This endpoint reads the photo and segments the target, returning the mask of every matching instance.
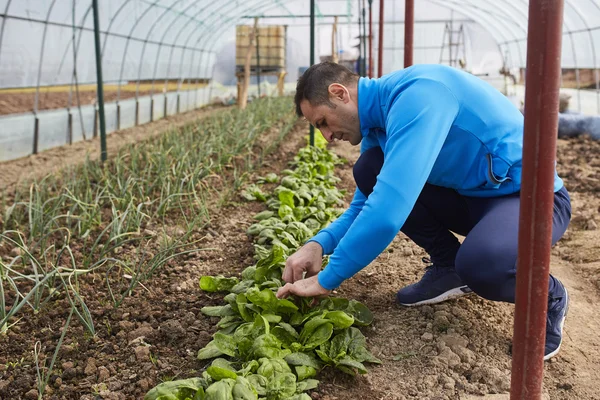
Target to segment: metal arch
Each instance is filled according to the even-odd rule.
[[[216,41],[212,41],[212,43],[208,50],[201,51],[200,59],[198,63],[196,83],[196,85],[201,74],[201,69],[204,65],[205,69],[205,73],[208,73],[208,67],[203,61],[205,53],[206,54],[214,53],[213,49],[216,44]],[[217,29],[213,34],[206,37],[202,46],[206,43],[210,41],[215,36],[220,36],[221,32],[229,28],[230,26],[221,23],[221,29]],[[263,6],[259,6],[260,1],[255,4],[256,8],[252,8],[252,6],[249,6],[243,10],[239,15],[242,15],[248,11],[261,10]],[[239,18],[228,17],[230,18],[224,19],[224,21],[230,21],[232,20],[237,21]],[[199,36],[196,42],[196,47],[204,37]],[[193,68],[193,60],[192,60],[190,68]],[[194,95],[197,96],[197,90]],[[197,97],[195,101],[197,102]]]
[[[517,45],[517,53],[521,62],[522,65],[523,63],[523,54],[521,51],[521,47]],[[506,45],[507,44],[512,41],[516,43],[520,42],[518,41],[520,40],[516,38],[516,35],[513,35],[514,39],[510,41],[506,40],[505,41]],[[482,8],[476,8],[482,12],[482,15],[487,15],[484,10],[480,9]],[[521,30],[525,33],[527,32],[527,28],[525,28],[521,27]],[[511,51],[509,46],[507,46],[507,49],[510,55]],[[512,54],[511,55],[511,60],[512,58]],[[501,29],[500,32],[502,32]]]
[[[498,23],[503,22],[506,27],[510,28],[509,22],[510,23],[525,33],[526,33],[528,28],[524,27],[503,10],[500,6],[494,6],[493,3],[488,3],[489,6],[493,6],[497,12],[490,12],[474,3],[468,0],[463,0],[458,3],[467,5],[466,6],[479,11],[483,15],[487,15],[500,17]],[[458,12],[463,12],[459,9],[457,9]],[[512,33],[513,31],[511,28],[510,30]]]
[[[526,33],[526,28],[524,28],[518,23],[513,19],[508,16],[499,8],[495,8],[495,10],[499,10],[501,13],[494,12],[490,12],[474,4],[469,1],[466,3],[463,1],[457,0],[450,1],[460,7],[461,5],[468,8],[468,9],[472,9],[474,14],[482,18],[489,16],[490,25],[500,25],[506,28],[508,32],[514,32],[508,22],[511,22],[517,27],[521,30]],[[455,8],[453,9],[459,12],[465,14],[464,9],[462,8]],[[491,19],[494,17],[501,17],[497,20]],[[516,35],[511,35],[516,38]],[[501,31],[499,28],[498,30],[500,33]]]
[[[150,4],[142,13],[136,20],[131,29],[128,36],[123,54],[123,58],[121,63],[121,67],[118,84],[116,101],[119,103],[121,90],[123,74],[126,56],[130,41],[133,33],[137,27],[137,26],[141,20],[153,6],[157,4],[161,0],[155,0],[154,3]]]
[[[77,58],[76,57],[79,52],[80,45],[83,34],[83,29],[80,31],[76,46],[74,42],[73,43],[74,61],[72,78],[69,90],[69,100],[67,108],[70,108],[70,104],[72,96],[73,81],[75,80],[75,83],[77,87],[77,93],[79,93],[78,86],[78,81],[75,75]],[[82,19],[81,26],[84,26],[86,20],[89,15],[90,11],[92,10],[92,6],[90,5],[84,15]],[[78,106],[81,106],[78,95]],[[85,137],[85,131],[83,131],[84,139]],[[72,3],[75,4],[75,0]],[[73,15],[73,19],[76,17]],[[74,15],[74,9],[73,12]]]
[[[204,39],[204,40],[200,46],[202,48],[211,40],[214,35],[220,35],[221,32],[230,27],[231,26],[221,23],[228,21],[232,19],[232,17],[226,18],[224,14],[221,14],[221,19],[216,21],[216,23],[220,23],[220,27],[215,30],[212,35],[208,35],[204,37],[200,35],[195,42],[195,46],[198,46],[200,42]],[[201,53],[198,65],[198,76],[200,71],[200,67],[202,66],[203,58],[204,54],[208,52],[205,48]],[[251,7],[253,6],[249,6],[243,10],[246,12],[250,10],[255,10]],[[188,39],[191,39],[191,35]]]
[[[169,61],[167,66],[167,70],[165,76],[165,91],[168,84],[169,76],[173,59],[174,48],[172,48],[169,57]],[[187,47],[188,42],[192,35],[198,32],[201,34],[202,30],[200,29],[200,25],[198,25],[198,29],[192,31],[185,42],[184,47]],[[230,3],[215,9],[215,12],[220,12],[228,5],[233,5]],[[182,32],[185,26],[177,33],[176,39],[178,39]],[[209,8],[213,3],[209,3],[207,7],[206,7],[199,11],[201,12]],[[217,14],[217,18],[224,17],[224,14]],[[208,26],[204,23],[202,25],[206,30]],[[182,52],[182,60],[185,53],[185,49]],[[235,3],[234,8],[238,5]],[[197,42],[195,46],[197,46]]]
[[[221,18],[215,22],[215,24],[224,21],[228,21],[232,19],[231,17],[228,17],[224,14],[219,14]],[[203,57],[206,51],[201,51],[201,53],[199,61],[198,72],[200,71],[200,67],[202,64]],[[192,32],[188,37],[186,41],[186,45],[192,39],[192,35],[197,32]],[[202,35],[199,35],[195,45],[196,48],[202,39]],[[206,42],[213,37],[215,33],[212,35],[208,35],[206,38]],[[193,53],[190,68],[193,68],[193,61],[195,53]],[[250,6],[244,10],[245,13],[247,9],[248,10],[252,10],[251,6]],[[221,24],[221,27],[229,28],[225,24]],[[226,7],[222,5],[222,7],[218,9],[219,11]],[[171,59],[168,68],[168,72],[170,69],[170,65]],[[183,67],[181,64],[180,73],[182,73],[181,69]],[[198,82],[199,77],[198,75],[196,82]],[[234,8],[236,8],[238,4],[236,4]],[[182,60],[184,54],[182,52]],[[211,28],[214,25],[210,25]],[[204,42],[201,46],[204,46]],[[179,86],[178,89],[179,91]]]
[[[592,5],[596,7],[596,10],[597,8],[600,13],[600,4],[595,0],[588,0]]]
[[[490,13],[482,14],[479,11],[459,8],[464,4],[457,0],[454,1],[450,0],[428,0],[436,4],[457,11],[472,18],[476,22],[483,22],[485,23],[480,25],[491,34],[497,40],[500,38],[506,41],[507,37],[495,24],[488,24],[489,21],[488,16],[491,15]]]
[[[12,0],[8,0],[4,13],[5,17],[3,17],[2,24],[2,26],[0,28],[0,62],[2,53],[1,51],[2,47],[3,37],[5,27],[7,18],[6,15],[8,15],[8,11],[10,7]]]
[[[597,62],[596,53],[594,45],[594,39],[586,18],[584,18],[583,13],[575,6],[575,2],[567,1],[568,6],[579,16],[586,28],[586,30],[589,36],[593,59],[593,68],[595,72],[595,82],[597,98],[597,110],[600,114],[600,97],[598,77]],[[572,44],[573,59],[575,67],[578,101],[578,111],[581,111],[581,97],[580,78],[579,69],[577,66],[577,56],[572,35],[573,31],[568,31],[569,36]],[[593,3],[600,11],[600,6],[594,2]]]
[[[159,15],[154,22],[149,30],[143,43],[142,49],[139,62],[138,73],[138,77],[136,85],[136,99],[139,95],[140,82],[144,56],[147,43],[152,33],[160,20],[167,14],[178,4],[186,0],[176,0],[171,3],[169,7],[166,7],[162,14]],[[196,5],[193,1],[190,5]],[[175,18],[176,21],[180,16]],[[167,32],[166,28],[164,32]],[[190,7],[188,6],[186,10]]]
[[[271,8],[268,8],[270,4],[258,5],[261,2],[258,2],[256,8],[251,11],[259,10],[262,12],[269,10]],[[235,22],[241,20],[241,16],[245,14],[242,12],[236,15],[236,16],[229,18],[229,20],[233,20]],[[212,45],[209,47],[210,51],[206,52],[209,53],[215,53],[212,50],[217,44],[217,41],[212,41]],[[220,34],[220,32],[216,32],[209,38],[211,38]],[[277,5],[273,5],[272,9],[281,5],[277,4]],[[202,65],[202,63],[199,63],[199,69]],[[208,69],[208,67],[206,64],[205,68]],[[266,2],[265,0],[265,3],[272,3],[270,2]],[[214,69],[214,64],[213,66],[213,71]]]
[[[205,39],[203,45],[211,41],[213,43],[209,46],[209,50],[202,53],[198,65],[198,76],[200,76],[200,71],[203,66],[205,67],[205,72],[207,74],[208,66],[203,63],[204,54],[208,54],[215,51],[212,50],[217,43],[217,41],[212,41],[213,36],[220,36],[221,32],[224,31],[230,27],[229,25],[222,24],[220,29],[216,30],[212,35],[208,35]],[[234,17],[230,17],[225,21],[231,21],[236,22],[241,19],[238,17],[250,11],[262,10],[262,8],[267,6],[260,3],[267,3],[270,1],[263,0],[259,0],[254,6],[250,6],[245,9],[239,13]],[[203,37],[199,37],[197,42],[198,44]]]
[[[478,14],[480,18],[486,17],[487,22],[494,27],[496,25],[493,19],[488,19],[487,16],[492,16],[497,14],[492,14],[488,13],[480,7],[470,7],[474,9],[477,16]],[[524,63],[524,57],[522,53],[521,48],[517,46],[518,57],[522,64]],[[514,42],[516,43],[520,40],[513,34],[513,40],[506,40],[503,42],[507,43]],[[526,33],[528,29],[521,27],[521,30]],[[500,32],[501,36],[504,36],[501,29],[497,29],[498,32]],[[507,30],[512,32],[509,26],[506,26]],[[508,51],[511,52],[510,48],[508,46]],[[460,11],[463,12],[465,11]]]
[[[596,89],[597,107],[597,113],[600,114],[600,75],[598,70],[596,67],[596,63],[597,57],[594,44],[593,36],[591,33],[591,28],[588,28],[588,33],[590,36],[590,46],[592,49],[594,64],[594,76]],[[600,11],[600,4],[592,0],[589,1]]]
[[[152,96],[154,92],[154,85],[158,68],[160,53],[162,49],[162,43],[164,40],[171,27],[180,17],[177,17],[166,27],[163,35],[160,41],[155,62],[155,66],[152,79],[152,84],[151,91],[150,95]],[[209,3],[206,7],[202,8],[189,19],[182,27],[175,37],[173,41],[175,43],[182,32],[189,23],[193,20],[202,12],[208,8],[210,5]],[[184,46],[185,48],[187,45],[187,41]],[[192,6],[196,4],[192,3]],[[185,10],[189,9],[189,7]]]
[[[180,63],[180,68],[179,72],[180,78],[183,76],[183,62],[185,54],[185,51],[182,51],[182,53]],[[184,48],[188,46],[187,45],[196,31],[193,31],[188,37],[185,42]],[[180,83],[178,85],[177,91],[179,91],[181,83],[182,80],[180,79]],[[172,52],[171,55],[168,69],[170,70],[170,64],[172,56]],[[192,53],[192,59],[193,61],[193,57],[195,53]],[[225,16],[225,13],[220,15]],[[181,31],[177,34],[179,35],[182,31]],[[165,79],[165,85],[167,81]]]
[[[574,2],[568,2],[571,8],[579,17],[582,21],[586,28],[590,41],[590,45],[592,53],[593,59],[593,68],[596,75],[598,72],[596,66],[596,54],[595,49],[593,45],[593,36],[587,21],[583,16],[583,15],[576,6]],[[578,92],[578,110],[581,111],[581,102],[580,79],[579,70],[577,67],[576,51],[573,45],[573,53],[574,61],[576,68],[576,79]],[[597,97],[597,107],[600,112],[600,103]],[[598,93],[598,81],[599,80],[595,79],[596,87]],[[568,32],[571,37],[572,44],[573,43],[572,32]]]
[[[527,34],[527,25],[528,17],[526,9],[525,7],[525,11],[517,6],[515,4],[513,1],[506,1],[502,4],[511,7],[515,11],[518,16],[523,17],[519,21],[512,17],[512,14],[505,12],[503,8],[498,5],[494,3],[488,3],[488,5],[494,7],[494,9],[499,11],[506,16],[508,20],[514,22],[516,26],[518,26],[523,33]],[[462,0],[467,2],[471,5],[481,10],[483,10],[470,0]]]
[[[42,40],[42,44],[40,54],[40,59],[38,67],[38,75],[36,88],[36,92],[35,96],[33,113],[36,115],[38,111],[39,96],[39,92],[41,79],[43,59],[45,44],[48,25],[49,18],[53,8],[57,0],[53,0],[49,8],[46,18],[44,27],[44,31]]]
[[[587,29],[589,29],[589,25],[587,20],[579,10],[577,6],[574,5],[577,3],[570,1],[566,0],[565,2],[565,6],[567,6],[573,10],[581,20],[581,22],[585,25]]]
[[[441,6],[446,7],[458,11],[463,14],[468,16],[477,22],[481,21],[480,25],[494,37],[497,42],[502,43],[506,43],[508,42],[507,38],[501,30],[497,28],[495,24],[489,22],[488,16],[492,14],[487,13],[482,15],[479,11],[459,8],[461,5],[461,3],[455,1],[449,0],[429,0],[432,2]],[[504,40],[504,42],[499,42],[499,39]],[[519,53],[520,59],[522,55]]]
[[[268,3],[266,4],[261,4],[262,2],[258,2],[255,9],[252,9],[252,11],[258,10],[265,11],[271,9],[267,7],[269,7],[269,3],[273,3],[269,1],[264,1],[264,3]],[[235,14],[227,20],[232,20],[235,22],[241,20],[241,16],[246,12],[241,12],[236,15],[237,14]],[[216,46],[217,42],[213,41],[210,47],[211,51],[207,52],[208,53],[214,52],[212,49]],[[219,31],[214,33],[208,38],[207,37],[207,41],[213,37],[219,35],[221,31]],[[273,5],[272,9],[281,5],[277,4],[277,5]],[[199,63],[199,69],[202,65],[202,63]],[[203,53],[202,56],[204,55]]]
[[[515,11],[518,16],[522,17],[521,22],[511,16],[511,14],[505,13],[509,20],[514,22],[521,30],[525,34],[527,33],[527,29],[528,17],[527,12],[523,10],[519,7],[514,4],[513,1],[508,1],[504,3],[510,7]],[[523,56],[520,47],[517,47],[518,55],[520,60],[523,60]],[[497,6],[493,3],[487,5],[495,6],[493,7],[503,13],[503,9],[499,6]],[[509,54],[511,53],[509,45],[506,48]],[[478,10],[481,10],[484,15],[486,13],[481,8],[477,7]],[[475,5],[469,0],[463,0],[468,1],[470,5]],[[497,42],[498,47],[501,52],[500,43]],[[515,41],[516,39],[516,35],[512,35],[515,37]],[[511,57],[512,60],[512,54]]]
[[[106,34],[102,51],[104,50],[108,37],[111,36],[110,29],[114,21],[118,15],[125,5],[132,0],[125,0],[124,2],[115,14],[111,19],[108,27],[105,32]],[[86,30],[83,26],[87,17],[92,9],[91,5],[89,5],[80,25],[75,27],[81,30],[80,37],[77,43],[80,43],[82,33]],[[67,47],[63,56],[63,60],[59,66],[58,72],[60,72],[67,54],[69,45],[75,42],[72,38],[67,44]],[[77,44],[77,51],[79,48],[79,44]],[[9,2],[13,0],[9,0]]]
[[[131,0],[125,0],[111,18],[109,22],[109,24],[106,31],[107,33],[105,37],[105,39],[102,45],[101,54],[101,55],[103,59],[104,51],[105,47],[106,49],[106,44],[108,39],[110,35],[110,31],[114,22],[118,16],[125,7]]]
[[[69,46],[71,46],[71,43],[74,47],[75,45],[75,40],[74,36],[76,35],[73,35],[73,39],[72,37],[67,44],[60,64],[58,68],[58,73],[59,75],[61,71],[64,64],[65,59],[67,58],[67,54],[69,51]],[[75,27],[74,26],[73,22],[71,28]],[[76,28],[80,28],[81,29],[78,25]],[[57,81],[58,80],[55,80],[55,84]]]
[[[580,89],[579,74],[579,70],[577,66],[577,58],[576,51],[571,29],[569,27],[569,22],[565,21],[563,16],[563,24],[566,29],[566,32],[569,38],[571,44],[571,48],[573,57],[573,61],[575,69],[577,86],[578,100],[578,108],[581,112],[581,96]],[[528,3],[528,0],[521,0],[527,7]],[[561,32],[561,37],[564,36],[565,32]],[[571,4],[567,1],[566,4],[568,6]],[[564,15],[564,10],[563,13]]]

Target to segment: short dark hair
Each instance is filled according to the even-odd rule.
[[[327,61],[311,66],[298,78],[295,97],[296,112],[299,117],[304,116],[299,104],[306,99],[313,106],[317,106],[326,104],[333,108],[335,106],[329,99],[328,87],[333,83],[338,83],[344,85],[349,85],[358,81],[359,76],[343,66],[332,62]]]

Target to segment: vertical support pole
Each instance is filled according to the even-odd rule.
[[[529,0],[524,133],[523,164],[520,202],[519,239],[516,285],[516,298],[511,387],[511,400],[540,400],[542,395],[543,361],[548,292],[553,206],[553,195],[558,115],[563,8],[564,0]]]
[[[164,99],[163,110],[163,117],[165,118],[167,117],[168,109],[168,98],[165,93]]]
[[[100,39],[99,16],[98,0],[93,0],[94,28],[96,60],[97,76],[97,93],[99,108],[101,152],[101,160],[105,162],[107,158],[106,137],[106,127],[105,120],[104,99],[102,69],[102,61]]]
[[[37,115],[35,115],[34,125],[34,129],[33,148],[33,154],[37,154],[38,153],[39,133],[39,119]]]
[[[310,66],[314,65],[315,57],[315,0],[310,0]],[[314,126],[310,123],[309,132],[309,138],[310,146],[315,146],[315,133]]]
[[[405,41],[404,48],[404,68],[410,67],[413,63],[413,53],[414,31],[414,0],[405,0],[405,27],[404,37]]]
[[[238,107],[242,110],[246,108],[247,104],[248,92],[249,84],[251,73],[251,60],[253,48],[255,44],[255,38],[258,31],[258,17],[254,17],[254,26],[249,36],[249,43],[247,48],[243,74],[243,80],[240,89],[238,99]]]
[[[358,0],[358,27],[359,37],[358,35],[359,40],[358,49],[359,53],[358,60],[358,71],[357,71],[360,76],[363,76],[362,69],[363,46],[362,35],[362,16],[360,8],[362,0]]]
[[[339,62],[339,51],[337,48],[337,32],[338,20],[338,16],[334,16],[334,22],[332,26],[331,48],[332,60],[332,62],[337,63]]]
[[[180,112],[180,93],[177,93],[176,106],[176,113],[179,114]],[[166,118],[166,113],[165,116]]]
[[[94,112],[93,130],[92,137],[94,138],[98,137],[98,120],[99,112],[97,108],[96,109],[95,107]]]
[[[68,126],[67,139],[69,144],[71,145],[73,142],[73,116],[70,109],[68,109]]]
[[[258,97],[260,98],[261,94],[260,81],[260,59],[259,38],[259,31],[257,28],[256,37],[255,35],[256,41],[256,71],[257,83]]]
[[[365,1],[367,0],[362,0],[362,37],[361,41],[363,46],[362,71],[362,76],[367,76],[367,43],[366,20],[366,12]]]
[[[379,41],[378,64],[378,77],[381,77],[383,74],[383,53],[384,47],[383,43],[384,31],[383,32],[384,24],[384,0],[380,0],[379,17]]]
[[[121,129],[121,107],[119,103],[120,102],[117,102],[116,107],[117,107],[116,112],[116,127],[117,131]]]
[[[151,97],[150,104],[150,122],[153,122],[154,120],[154,99],[155,98]],[[166,98],[165,99],[166,101]]]
[[[139,101],[136,97],[135,110],[135,126],[138,126],[139,124]]]
[[[449,66],[453,66],[454,62],[453,61],[453,54],[452,50],[453,44],[453,38],[454,34],[453,29],[453,10],[451,10],[450,15],[449,27],[448,29],[449,35],[448,39],[449,59]]]
[[[373,0],[368,0],[369,8],[369,22],[368,45],[368,74],[369,78],[373,78],[373,57],[372,34],[372,4]]]

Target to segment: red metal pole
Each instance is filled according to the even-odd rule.
[[[372,1],[374,0],[368,0],[369,6],[369,70],[368,74],[369,78],[373,78],[373,66],[372,45]]]
[[[414,0],[405,0],[405,22],[404,26],[405,30],[404,59],[404,69],[412,65],[413,65],[413,52],[414,30]]]
[[[381,77],[383,74],[383,38],[384,16],[384,0],[380,0],[379,13],[379,39],[378,62],[378,77]]]
[[[543,361],[547,306],[553,206],[553,188],[556,152],[556,142],[558,119],[563,6],[565,0],[530,0],[527,54],[523,163],[520,205],[519,245],[517,267],[516,298],[511,390],[511,400],[540,400],[542,395]]]

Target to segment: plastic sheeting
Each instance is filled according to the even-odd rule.
[[[301,0],[240,0],[216,2],[211,0],[100,0],[100,24],[104,83],[117,87],[117,101],[122,111],[121,128],[135,123],[131,116],[136,100],[125,100],[124,91],[133,89],[140,108],[138,123],[158,118],[164,113],[164,99],[198,89],[200,83],[214,80],[219,52],[234,41],[236,24],[251,24],[254,16],[261,16],[261,24],[288,25],[288,81],[294,81],[300,68],[308,65],[308,26],[309,2]],[[15,88],[33,99],[32,114],[0,118],[0,152],[14,156],[31,154],[35,117],[40,121],[38,150],[83,137],[81,130],[90,131],[95,119],[94,107],[77,103],[77,87],[96,84],[92,0],[0,0],[0,88]],[[464,29],[463,48],[455,48],[453,57],[466,62],[469,71],[487,80],[500,90],[508,92],[506,79],[498,74],[500,67],[518,69],[526,66],[526,47],[528,0],[506,0],[499,2],[484,0],[420,0],[416,2],[414,63],[447,63],[445,53],[451,53],[449,30]],[[562,67],[575,69],[578,89],[580,68],[592,71],[594,83],[599,80],[600,0],[564,0]],[[332,15],[339,15],[338,46],[351,58],[357,56],[358,19],[368,1],[338,0],[318,0],[316,56],[330,54]],[[384,74],[402,67],[404,0],[386,0],[385,21]],[[40,111],[38,106],[41,88],[59,85],[67,92],[69,110]],[[600,109],[600,91],[596,86],[595,96],[576,95],[578,110]],[[377,61],[379,1],[373,0],[373,57]],[[108,106],[107,126],[116,129],[116,104]],[[73,121],[72,137],[67,139],[64,125],[70,111]],[[198,105],[180,99],[180,110]],[[167,100],[169,114],[174,112],[172,101]],[[587,105],[587,98],[596,100],[592,106]],[[150,97],[155,99],[150,113]],[[289,64],[290,58],[299,64]],[[229,83],[233,77],[224,77]],[[265,18],[276,15],[281,18]]]

